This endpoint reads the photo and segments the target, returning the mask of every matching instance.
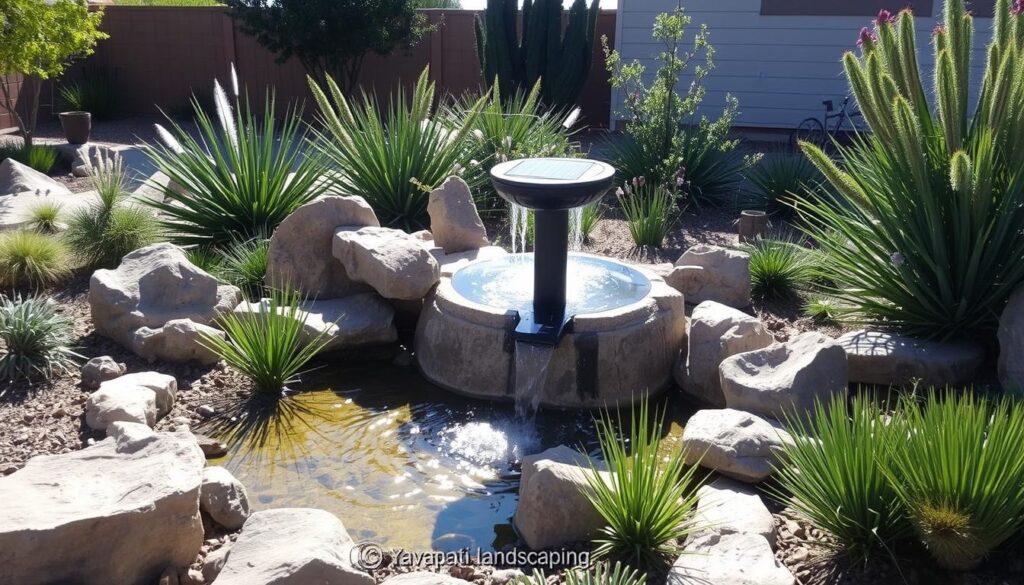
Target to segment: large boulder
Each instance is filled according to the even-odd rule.
[[[999,355],[997,367],[999,380],[1004,389],[1015,391],[1024,390],[1024,287],[1020,287],[1011,296],[1001,315],[997,334],[999,345]]]
[[[332,255],[334,233],[339,226],[380,226],[379,222],[369,204],[360,196],[332,196],[320,197],[298,208],[283,221],[273,233],[270,243],[267,271],[265,280],[272,287],[288,287],[296,289],[311,298],[322,299],[332,299],[370,290],[365,284],[353,281]]]
[[[299,318],[305,318],[301,338],[306,344],[324,332],[330,339],[324,351],[391,343],[397,340],[397,331],[394,324],[394,309],[374,292],[357,294],[343,298],[324,300],[309,300],[301,304]],[[266,299],[258,303],[241,302],[234,310],[236,314],[262,314],[269,310],[269,303]]]
[[[846,351],[850,382],[884,385],[908,385],[918,381],[930,386],[962,385],[971,381],[985,357],[985,350],[979,345],[968,342],[942,342],[924,341],[883,332],[859,330],[841,335],[835,342]]]
[[[707,244],[700,244],[690,248],[677,260],[673,269],[665,278],[667,283],[681,292],[689,303],[700,303],[711,300],[736,308],[744,308],[751,304],[750,266],[750,256],[745,252]]]
[[[592,471],[584,455],[563,445],[523,458],[519,492],[519,501],[513,520],[515,528],[528,547],[535,550],[550,548],[572,542],[587,540],[596,534],[605,522],[583,492],[589,488],[588,476]]]
[[[435,244],[443,249],[445,253],[453,253],[479,249],[489,244],[485,227],[479,215],[469,187],[461,178],[452,175],[441,186],[430,193],[427,210],[429,215],[432,237]]]
[[[241,528],[250,514],[249,502],[245,488],[226,468],[219,466],[211,466],[204,469],[202,483],[200,491],[200,509],[219,525],[230,530],[236,530]]]
[[[353,280],[369,284],[384,298],[398,300],[422,300],[440,279],[440,266],[422,241],[400,230],[380,227],[365,227],[361,228],[341,227],[335,232],[333,254]]]
[[[89,428],[95,430],[106,430],[112,424],[118,422],[127,422],[145,425],[153,428],[157,419],[156,395],[154,391],[148,388],[131,385],[122,385],[105,388],[100,388],[87,398],[85,409],[86,423]]]
[[[697,411],[686,423],[681,440],[687,465],[699,465],[729,477],[748,483],[759,483],[770,476],[785,444],[792,440],[788,433],[776,422],[764,419],[747,412],[731,409],[710,409]]]
[[[848,384],[848,371],[846,351],[828,336],[815,332],[807,332],[796,336],[788,342],[773,344],[765,348],[738,354],[724,360],[720,366],[721,386],[728,407],[779,418],[789,415],[800,415],[813,411],[816,402],[828,403],[834,395],[845,395]]]
[[[215,363],[220,359],[219,355],[208,347],[205,341],[206,337],[226,338],[224,332],[211,326],[197,323],[189,319],[174,319],[157,328],[142,327],[135,331],[131,348],[134,353],[152,362],[158,360],[177,363],[188,362],[195,362],[206,365]]]
[[[372,576],[352,566],[354,543],[340,520],[332,514],[323,510],[300,508],[284,508],[254,512],[244,524],[241,534],[233,545],[227,559],[216,580],[217,585],[374,585]]]
[[[221,314],[230,310],[239,303],[241,295],[237,287],[218,284],[217,280],[188,261],[183,251],[172,244],[162,243],[142,248],[125,256],[117,270],[96,270],[90,279],[89,300],[93,323],[98,333],[107,336],[128,348],[134,348],[135,332],[144,327],[155,329],[163,327],[167,322],[179,319],[188,319],[198,324],[209,325]]]
[[[0,480],[0,543],[0,583],[27,585],[65,583],[80,585],[153,585],[166,567],[185,567],[193,562],[202,544],[204,535],[199,508],[199,493],[205,459],[189,433],[154,433],[147,427],[117,423],[114,436],[82,450],[60,455],[38,456],[28,461],[24,468]]]
[[[724,359],[736,354],[766,347],[775,341],[773,336],[759,320],[738,310],[714,301],[704,301],[694,309],[691,316],[688,340],[689,347],[685,361],[680,360],[674,372],[674,377],[685,393],[715,407],[726,406],[720,385],[719,366]]]
[[[166,416],[171,410],[177,398],[177,382],[174,376],[151,371],[123,375],[115,379],[104,382],[100,385],[100,390],[110,390],[116,388],[145,388],[154,392],[155,402],[158,417]]]
[[[10,195],[29,192],[44,195],[48,194],[52,196],[65,195],[71,195],[70,191],[63,185],[45,174],[38,171],[11,158],[6,158],[0,164],[0,195]]]
[[[773,516],[756,492],[747,486],[722,476],[698,488],[698,502],[695,513],[693,523],[699,534],[710,532],[721,534],[751,534],[764,537],[774,550],[776,541]]]
[[[724,533],[706,533],[687,542],[683,552],[673,564],[667,577],[667,585],[795,585],[796,581],[791,573],[775,557],[770,545],[763,537],[752,534]]]

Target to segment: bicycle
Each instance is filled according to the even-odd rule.
[[[854,120],[863,119],[860,111],[850,104],[851,97],[847,96],[843,100],[837,113],[833,113],[835,109],[833,100],[826,100],[822,102],[826,110],[824,120],[816,117],[808,117],[800,123],[792,135],[791,144],[795,149],[801,141],[808,142],[824,148],[837,138],[847,121],[854,131],[858,131],[858,127]],[[830,120],[835,119],[835,124],[829,129]]]

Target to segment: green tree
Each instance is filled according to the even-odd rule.
[[[27,146],[31,146],[37,118],[41,85],[43,80],[61,76],[73,58],[90,55],[97,41],[108,37],[98,30],[102,17],[102,10],[90,11],[85,0],[3,0],[0,4],[0,76],[5,76],[0,82],[0,107],[12,115]],[[17,108],[13,85],[17,75],[22,76],[21,108]]]
[[[331,75],[347,94],[354,88],[365,56],[370,52],[385,55],[398,48],[413,46],[429,29],[424,16],[416,13],[415,3],[408,0],[225,0],[234,16],[241,21],[243,31],[252,36],[263,46],[278,55],[278,61],[283,62],[293,57],[297,58],[312,77],[321,83]]]

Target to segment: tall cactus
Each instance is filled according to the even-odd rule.
[[[575,0],[569,12],[568,24],[563,35],[561,26],[562,0],[525,0],[522,9],[522,34],[518,33],[517,0],[489,0],[483,20],[477,17],[475,23],[477,53],[486,82],[491,85],[497,79],[502,95],[515,95],[516,91],[527,92],[540,80],[541,84],[541,97],[548,106],[568,109],[574,105],[582,90],[591,67],[599,4],[599,0],[592,0],[588,9],[586,0]]]

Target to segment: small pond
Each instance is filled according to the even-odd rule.
[[[252,505],[257,509],[288,507],[315,507],[329,510],[342,519],[353,538],[413,550],[454,550],[466,547],[496,549],[517,541],[510,521],[516,506],[521,457],[561,444],[584,448],[595,455],[597,444],[590,412],[542,411],[532,418],[517,418],[512,404],[477,401],[451,394],[430,385],[412,368],[395,367],[385,362],[327,367],[308,377],[305,386],[320,389],[290,396],[302,410],[285,434],[273,436],[258,449],[238,449],[220,460],[247,488]],[[681,427],[674,421],[665,445],[678,444]],[[677,405],[669,411],[672,421],[685,420]]]

